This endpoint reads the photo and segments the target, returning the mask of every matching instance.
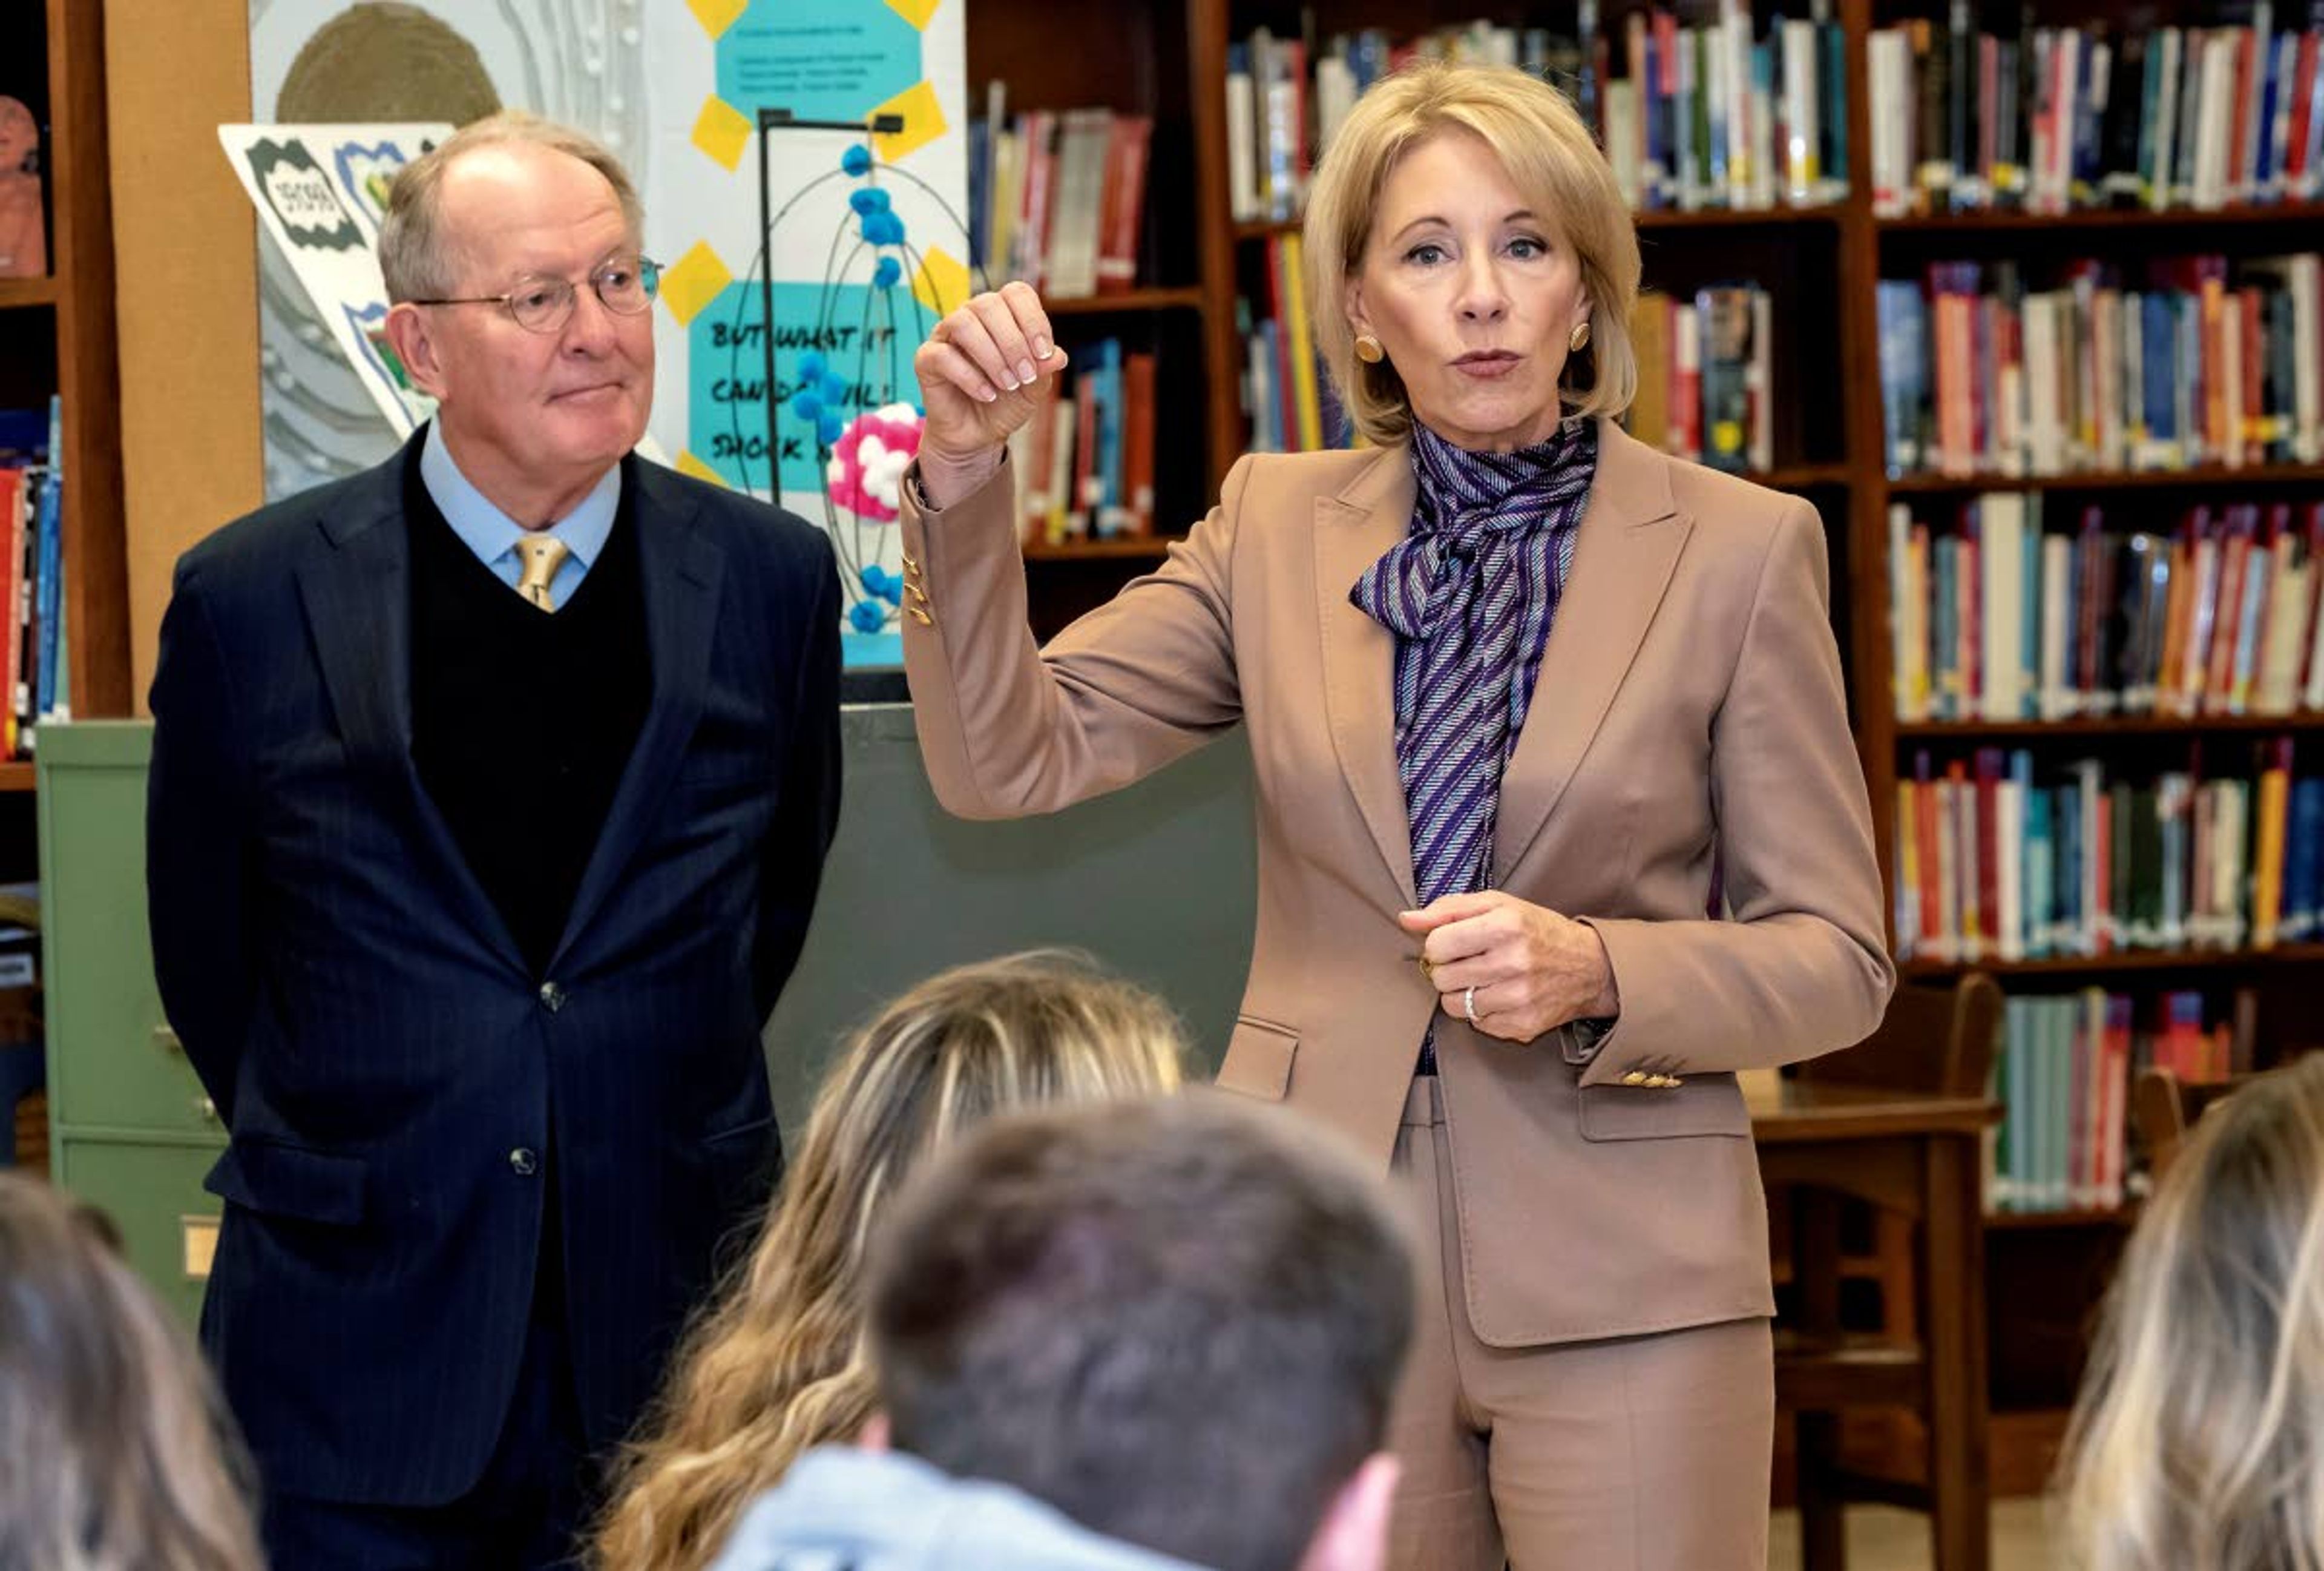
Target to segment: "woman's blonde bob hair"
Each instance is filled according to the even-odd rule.
[[[927,1158],[998,1113],[1037,1105],[1127,1098],[1174,1091],[1182,1082],[1186,1046],[1175,1015],[1150,992],[1101,973],[1087,957],[1067,951],[1033,951],[940,973],[890,1004],[848,1043],[821,1085],[801,1148],[751,1255],[688,1335],[640,1439],[622,1457],[610,1510],[594,1544],[597,1563],[612,1571],[696,1571],[713,1560],[746,1506],[811,1446],[854,1437],[876,1409],[864,1329],[865,1245],[895,1189]]]
[[[1635,397],[1637,370],[1628,326],[1641,273],[1634,222],[1612,171],[1572,103],[1545,81],[1515,69],[1425,61],[1381,79],[1360,97],[1323,154],[1309,193],[1303,238],[1313,329],[1317,347],[1355,428],[1370,441],[1385,445],[1406,440],[1414,418],[1403,382],[1391,365],[1360,363],[1345,308],[1346,284],[1360,269],[1387,177],[1406,152],[1434,135],[1457,129],[1475,134],[1489,148],[1529,205],[1576,255],[1591,307],[1589,346],[1568,358],[1560,387],[1568,413],[1620,415]]]
[[[2144,1210],[2108,1297],[2063,1456],[2059,1482],[2070,1565],[2089,1571],[2324,1571],[2324,1052],[2253,1080],[2209,1109]]]

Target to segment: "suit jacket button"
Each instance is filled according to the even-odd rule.
[[[538,995],[542,1004],[552,1012],[560,1012],[565,1003],[567,995],[561,986],[552,980],[541,984]]]
[[[1632,1070],[1622,1076],[1620,1079],[1621,1084],[1628,1086],[1639,1086],[1648,1084],[1648,1077],[1643,1071]]]
[[[536,1172],[539,1165],[537,1155],[530,1148],[518,1147],[511,1151],[508,1160],[512,1169],[519,1177],[530,1177]]]

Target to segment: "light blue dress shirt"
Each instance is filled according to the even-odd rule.
[[[458,469],[441,435],[439,423],[430,420],[420,457],[420,475],[427,491],[456,535],[513,591],[522,575],[517,543],[529,532],[486,498]],[[605,544],[618,510],[622,486],[621,467],[616,463],[567,515],[546,531],[564,542],[569,552],[549,582],[552,604],[560,607],[568,603]]]

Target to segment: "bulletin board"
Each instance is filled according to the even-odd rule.
[[[521,8],[434,0],[349,5],[346,0],[249,0],[252,122],[467,120],[497,106],[525,107],[598,135],[623,159],[646,204],[646,250],[666,268],[655,323],[658,375],[650,449],[694,476],[770,496],[835,532],[856,662],[890,659],[900,553],[891,506],[895,448],[918,439],[899,407],[915,397],[909,359],[927,325],[967,294],[964,0],[540,0]],[[272,247],[261,247],[261,347],[267,492],[283,495],[380,461],[398,441]],[[768,142],[768,189],[785,214],[770,249],[761,244],[759,115],[764,107],[788,108],[798,121],[865,123],[877,113],[900,116],[898,134],[791,129]],[[776,356],[769,387],[761,278],[771,268]],[[868,457],[890,486],[886,502],[860,487]],[[777,399],[780,452],[767,448],[767,400]],[[834,510],[833,482],[860,505]]]

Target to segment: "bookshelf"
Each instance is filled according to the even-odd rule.
[[[1941,262],[2015,263],[2048,285],[2073,258],[2102,257],[2125,268],[2200,252],[2237,259],[2318,248],[2324,200],[2052,211],[1899,212],[1875,199],[1875,116],[1892,137],[1896,110],[1868,92],[1877,34],[1917,20],[1943,30],[1953,9],[1932,0],[1831,0],[1846,84],[1847,190],[1796,207],[1639,212],[1646,287],[1679,298],[1720,279],[1754,278],[1772,291],[1775,419],[1773,466],[1751,477],[1807,497],[1822,513],[1833,574],[1833,611],[1886,878],[1897,879],[1897,789],[1920,748],[1964,755],[1983,745],[2143,762],[2206,745],[2223,756],[2289,736],[2313,768],[2324,713],[2079,715],[2062,718],[1901,719],[1894,695],[1889,513],[1894,503],[1934,513],[1989,494],[2042,497],[2047,505],[2090,506],[2165,531],[2191,505],[2324,500],[2324,463],[2198,463],[2141,470],[2120,466],[2043,476],[1892,472],[1886,453],[1877,286]],[[1200,356],[1201,412],[1174,405],[1161,438],[1160,469],[1205,476],[1201,494],[1157,509],[1157,530],[1180,530],[1201,515],[1228,467],[1248,446],[1238,301],[1259,288],[1268,246],[1298,230],[1296,218],[1235,212],[1225,81],[1231,50],[1262,28],[1308,45],[1376,27],[1399,39],[1472,23],[1572,31],[1571,8],[1443,0],[1134,0],[1066,89],[1076,102],[1117,102],[1158,115],[1148,228],[1157,288],[1198,295],[1185,352]],[[2132,1212],[2107,1206],[1996,1215],[1988,1239],[1997,1487],[2006,1493],[2038,1488],[2079,1374],[2084,1327]],[[1993,964],[2006,991],[2044,993],[2095,984],[2149,997],[2164,987],[2255,988],[2262,1061],[2305,1044],[2305,992],[2324,977],[2324,943],[2298,941],[2266,948],[2145,949]],[[2030,39],[2036,25],[2120,43],[2165,29],[2247,23],[2249,10],[2178,0],[2135,7],[2121,0],[2045,0],[2032,8],[1970,7],[1978,28]],[[969,24],[972,81],[1002,70],[1012,93],[1042,91],[1044,6],[1015,1],[980,8]],[[1036,550],[1036,583],[1077,578],[1081,605],[1142,563]],[[1599,7],[1615,76],[1624,75],[1623,27],[1641,4]],[[1960,964],[1914,958],[1903,969],[1920,980],[1953,975]],[[2277,31],[2315,25],[2304,8],[2276,7]],[[1689,25],[1718,15],[1712,2],[1674,7]],[[1132,35],[1147,51],[1142,70],[1113,54]],[[1776,7],[1753,5],[1755,27],[1766,29]],[[1905,114],[1926,116],[1926,93],[1916,91]],[[1974,147],[1985,116],[1962,132]]]
[[[48,275],[0,280],[0,408],[45,408],[52,395],[61,399],[60,441],[51,457],[65,475],[60,525],[65,638],[61,652],[77,715],[124,715],[131,708],[130,641],[115,318],[115,280],[104,66],[104,9],[86,0],[37,0],[0,9],[0,92],[23,101],[40,128]],[[0,883],[30,883],[40,876],[34,763],[0,760]],[[18,1160],[31,1172],[47,1172],[49,1120],[45,1093],[36,1093],[15,1110]]]
[[[42,151],[48,204],[49,277],[0,281],[0,407],[33,407],[60,393],[63,406],[63,467],[68,479],[63,519],[67,650],[76,715],[125,715],[131,703],[125,541],[123,516],[102,7],[72,0],[46,0],[0,13],[0,91],[23,99],[44,128]],[[30,835],[7,834],[0,849],[0,868],[31,865]]]

